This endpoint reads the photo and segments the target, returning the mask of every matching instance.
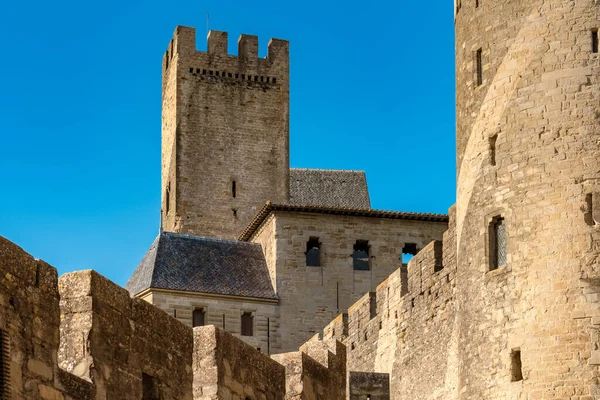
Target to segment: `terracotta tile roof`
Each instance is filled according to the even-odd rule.
[[[269,215],[275,211],[314,213],[337,215],[346,215],[362,217],[424,221],[437,222],[449,222],[449,217],[445,214],[417,213],[354,208],[316,206],[310,205],[280,204],[274,204],[269,201],[262,208],[239,236],[237,240],[244,241],[248,241]]]
[[[269,299],[278,299],[272,286],[266,262],[260,244],[164,232],[158,236],[130,278],[126,286],[131,295],[135,295],[149,288],[206,293]]]
[[[343,207],[367,209],[371,207],[365,172],[363,171],[339,170],[305,169],[290,169],[290,204],[338,207]]]

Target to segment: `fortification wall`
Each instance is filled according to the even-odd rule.
[[[333,340],[321,340],[317,335],[300,347],[299,351],[275,355],[271,357],[286,368],[286,400],[346,400],[346,346],[340,342]]]
[[[600,61],[596,43],[600,21],[597,1],[536,0],[532,1],[503,0],[492,2],[464,2],[456,16],[457,126],[458,190],[457,194],[458,298],[461,313],[460,370],[459,392],[461,398],[595,398],[600,396],[597,361],[593,356],[598,346],[598,287],[599,243],[598,226],[592,216],[594,199],[600,191],[600,160],[598,105],[600,101]],[[506,255],[499,269],[494,266],[495,223],[502,218]]]
[[[347,373],[349,377],[354,373],[354,379],[348,379],[348,392],[351,397],[369,394],[385,398],[389,395],[391,399],[445,399],[456,398],[458,373],[458,346],[459,340],[458,307],[456,303],[456,257],[455,210],[453,206],[449,211],[450,220],[448,229],[443,236],[443,241],[433,241],[423,248],[408,264],[407,268],[398,268],[372,292],[366,294],[350,307],[347,314],[341,314],[323,329],[322,335],[325,340],[339,340],[347,345]]]
[[[127,291],[93,271],[81,271],[63,275],[59,281],[59,286],[62,316],[59,361],[62,368],[96,384],[97,398],[144,398],[148,395],[163,399],[192,399],[192,364],[193,342],[191,328],[174,320],[162,311],[143,300],[130,297]]]
[[[169,189],[173,200],[168,204],[175,209],[166,213],[164,228],[170,231],[235,239],[262,205],[267,201],[287,202],[289,197],[289,45],[287,41],[276,39],[269,41],[267,58],[258,58],[258,40],[257,36],[243,35],[238,39],[238,56],[228,55],[228,36],[226,32],[211,31],[208,36],[208,52],[196,52],[196,33],[194,28],[178,26],[167,52],[169,62],[163,76],[163,194]],[[166,199],[162,207],[166,211]]]
[[[91,384],[67,373],[59,368],[57,362],[57,353],[59,346],[59,329],[60,319],[59,302],[57,294],[57,271],[43,261],[35,259],[20,248],[4,238],[0,236],[0,383],[0,398],[46,400],[63,399],[70,400],[90,398],[93,388]]]
[[[285,369],[282,365],[262,354],[258,351],[230,334],[213,326],[194,328],[194,400],[248,399],[283,400],[285,396]]]
[[[406,244],[412,243],[418,248],[422,248],[433,239],[440,240],[447,227],[447,223],[335,215],[288,212],[275,212],[276,268],[276,285],[280,299],[280,332],[282,340],[282,351],[294,350],[330,323],[338,314],[346,311],[349,306],[366,292],[372,291],[394,271],[402,265],[402,250]],[[368,241],[370,270],[354,270],[353,265],[353,251],[357,241]],[[311,237],[318,238],[320,245],[320,267],[306,266],[307,243]],[[304,295],[311,292],[311,296]]]

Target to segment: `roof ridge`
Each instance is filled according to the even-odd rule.
[[[197,240],[207,241],[214,242],[223,242],[228,243],[245,244],[256,245],[256,243],[249,242],[245,241],[241,241],[236,239],[227,239],[215,237],[205,236],[196,235],[176,232],[168,232],[164,231],[161,236],[172,236],[186,239]]]
[[[290,170],[309,171],[333,172],[345,172],[362,173],[366,173],[365,170],[359,170],[339,169],[329,169],[309,168],[290,168]]]
[[[368,208],[355,208],[290,204],[277,204],[267,201],[250,222],[238,237],[239,240],[248,241],[264,221],[269,214],[274,211],[308,212],[321,213],[326,213],[340,215],[351,215],[367,217],[418,220],[433,222],[449,222],[449,216],[445,214],[380,210]]]

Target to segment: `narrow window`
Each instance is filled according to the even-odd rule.
[[[235,198],[236,198],[237,194],[236,185],[236,181],[232,181],[231,189],[232,197]]]
[[[491,238],[490,249],[491,261],[490,270],[495,270],[506,265],[506,231],[504,218],[499,217],[492,220],[491,231]]]
[[[490,165],[495,166],[496,164],[496,145],[498,136],[497,135],[493,135],[489,140],[490,161]]]
[[[160,400],[160,393],[158,385],[155,378],[147,374],[143,373],[142,376],[142,387],[143,391],[142,400]]]
[[[200,69],[198,67],[196,70],[196,73],[200,73]]]
[[[193,310],[193,319],[192,323],[193,327],[204,326],[205,324],[205,310],[202,308],[198,308]]]
[[[276,83],[276,79],[274,76],[272,79],[272,83],[276,84],[274,83]]]
[[[592,29],[592,53],[598,53],[599,51],[599,44],[598,33],[598,29],[594,29],[593,31]]]
[[[511,381],[515,382],[523,380],[522,369],[521,353],[520,349],[511,351]]]
[[[193,68],[189,68],[189,72],[192,73],[194,73],[194,68],[192,67]]]
[[[0,330],[0,399],[7,399],[11,398],[10,375],[10,357],[9,336],[7,332],[3,330]]]
[[[475,0],[475,8],[478,8],[479,6],[479,0]]]
[[[165,197],[165,204],[166,214],[168,214],[170,209],[170,182],[169,182],[166,190]]]
[[[251,312],[244,312],[241,317],[241,335],[244,336],[253,336],[253,316]]]
[[[321,266],[320,259],[320,245],[318,237],[311,237],[307,243],[307,249],[305,254],[306,256],[306,266],[312,266],[317,267]]]
[[[203,76],[204,75],[206,75],[206,71],[204,68],[202,71]]]
[[[228,78],[232,78],[232,73],[228,73]]]
[[[476,86],[481,86],[483,83],[483,65],[482,54],[482,50],[481,48],[476,51],[475,59],[476,69]]]
[[[173,311],[173,318],[177,318],[177,311],[175,308]]]
[[[232,208],[232,210],[234,218],[237,218],[237,211],[239,211],[235,208]]]
[[[353,266],[354,270],[366,271],[370,270],[369,265],[369,248],[368,241],[361,240],[357,240],[354,246],[353,261]]]

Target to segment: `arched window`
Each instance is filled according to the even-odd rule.
[[[315,237],[311,237],[307,243],[307,249],[305,254],[306,256],[306,266],[313,266],[317,267],[321,266],[320,253],[320,247],[319,238]]]
[[[492,221],[491,232],[490,254],[491,258],[490,270],[494,270],[506,265],[506,237],[505,220],[501,217],[497,217]]]
[[[194,309],[193,314],[192,323],[193,327],[204,326],[205,324],[205,312],[203,308],[196,308],[198,309]]]
[[[362,240],[357,240],[354,246],[353,259],[353,266],[354,270],[359,270],[366,271],[370,270],[369,259],[369,248],[368,241]]]

